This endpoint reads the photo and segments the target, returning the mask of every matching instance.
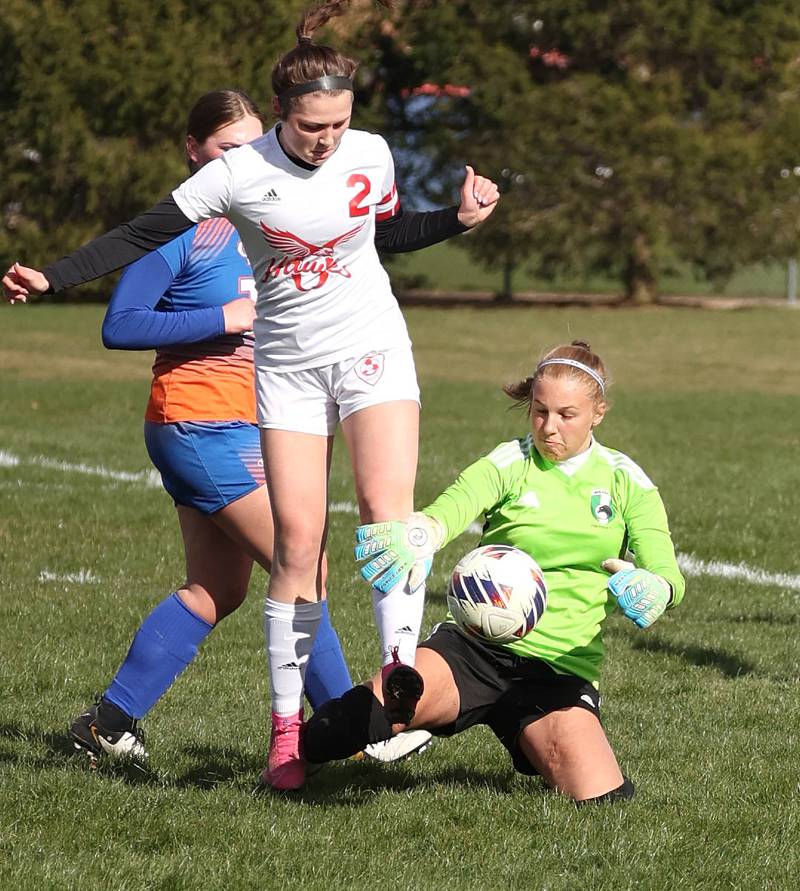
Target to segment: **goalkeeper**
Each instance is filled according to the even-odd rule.
[[[441,624],[418,646],[415,665],[424,687],[409,722],[401,723],[383,708],[380,675],[320,708],[304,728],[305,759],[318,763],[347,756],[407,728],[425,728],[443,737],[481,723],[490,727],[508,751],[518,772],[540,775],[550,787],[580,803],[633,797],[633,784],[623,775],[601,723],[598,684],[604,653],[602,632],[606,617],[619,609],[640,630],[648,627],[684,597],[684,581],[677,565],[665,511],[657,489],[641,468],[625,455],[596,442],[593,432],[606,414],[608,378],[603,361],[581,340],[548,351],[530,376],[504,390],[530,417],[530,434],[502,444],[467,468],[430,506],[401,523],[371,524],[357,529],[356,558],[366,561],[361,573],[374,584],[411,570],[411,580],[421,584],[428,572],[434,553],[462,533],[479,515],[485,517],[481,544],[508,544],[531,554],[541,566],[548,586],[548,606],[538,624],[521,640],[494,646],[464,634],[452,620]],[[635,564],[624,559],[628,550],[634,553]]]

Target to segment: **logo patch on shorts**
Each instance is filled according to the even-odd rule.
[[[369,353],[357,362],[354,369],[357,376],[366,383],[373,385],[378,382],[382,375],[384,367],[384,353]]]

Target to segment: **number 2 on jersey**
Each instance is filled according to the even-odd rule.
[[[349,207],[350,217],[358,217],[367,215],[369,212],[369,206],[362,206],[361,202],[365,200],[368,196],[370,191],[371,185],[367,175],[356,173],[350,175],[346,183],[348,187],[360,186],[359,190],[349,203]]]

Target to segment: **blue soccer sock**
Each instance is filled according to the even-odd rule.
[[[182,601],[177,593],[173,593],[154,608],[139,627],[124,662],[102,697],[136,719],[143,717],[169,688],[196,655],[200,645],[214,627],[191,611]]]
[[[340,697],[354,686],[343,654],[338,636],[330,621],[327,601],[322,601],[322,612],[319,626],[306,670],[305,683],[305,695],[312,707],[316,709],[329,700]]]

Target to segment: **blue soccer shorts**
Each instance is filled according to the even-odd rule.
[[[194,508],[205,514],[212,514],[263,485],[265,480],[257,426],[243,421],[157,423],[146,421],[145,426],[145,443],[151,460],[160,473],[164,487],[176,504]]]

